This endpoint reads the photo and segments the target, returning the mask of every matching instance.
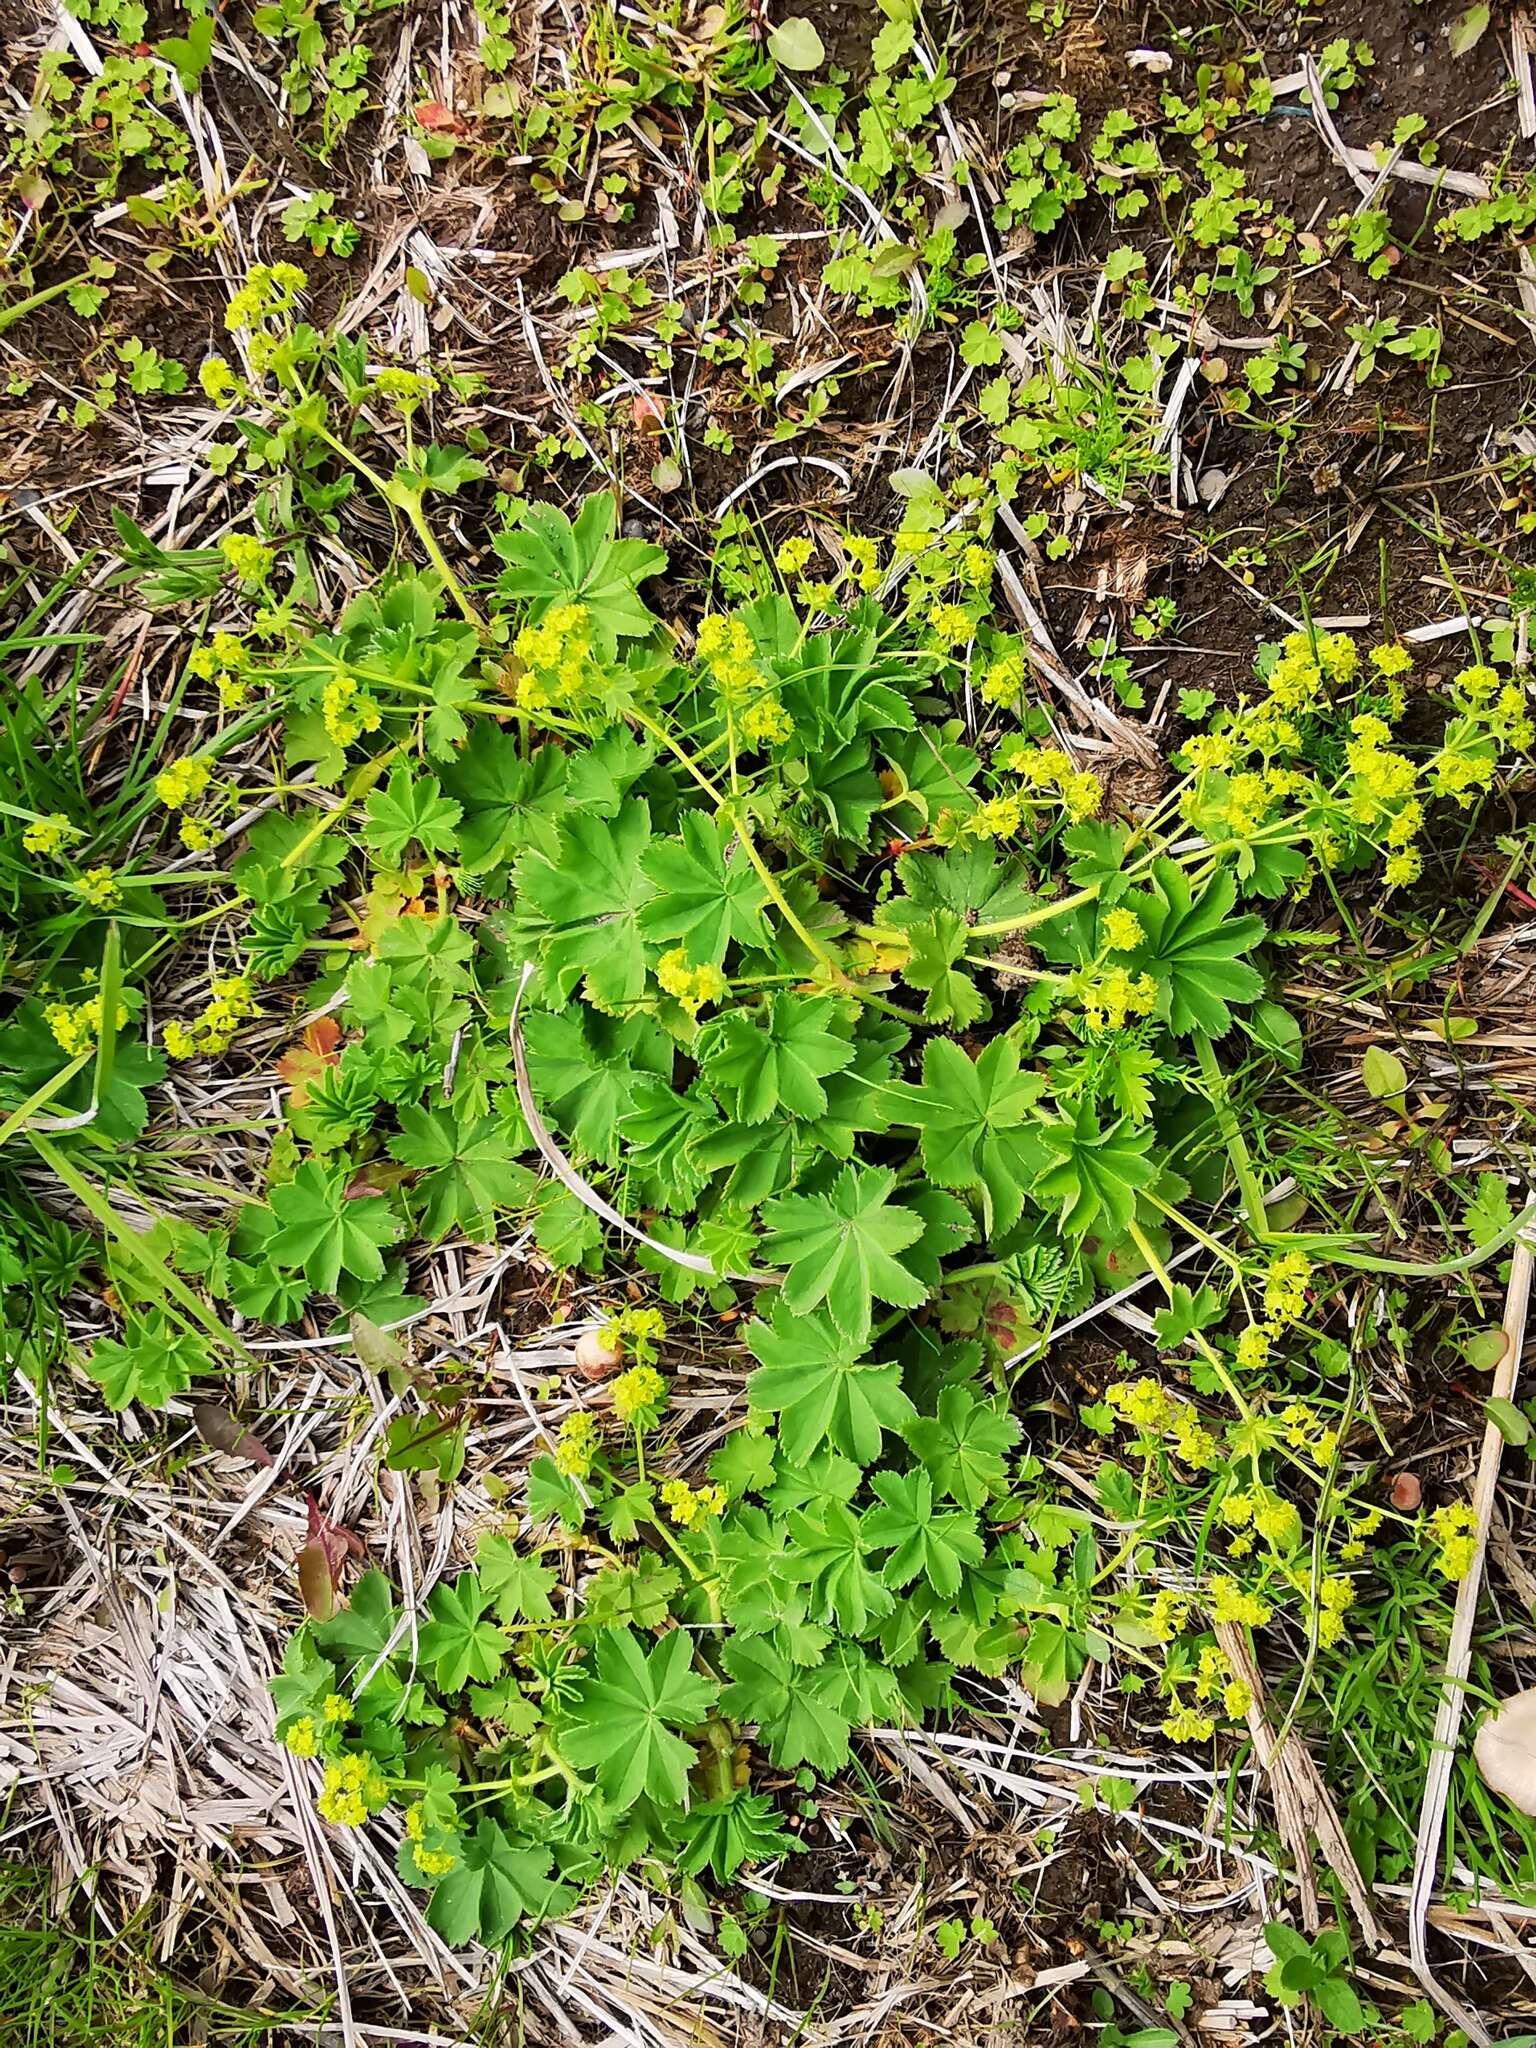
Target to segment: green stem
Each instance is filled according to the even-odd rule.
[[[486,620],[470,600],[448,562],[424,513],[420,492],[392,485],[324,425],[315,423],[313,430],[319,438],[363,477],[391,506],[404,512],[428,557],[467,622],[480,631],[485,630]]]
[[[1260,1243],[1268,1243],[1271,1238],[1263,1195],[1231,1101],[1226,1079],[1208,1035],[1203,1031],[1195,1031],[1194,1041],[1198,1062],[1239,1187],[1242,1205],[1251,1233]]]

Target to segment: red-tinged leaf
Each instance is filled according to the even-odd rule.
[[[342,1030],[335,1017],[327,1016],[315,1020],[305,1027],[298,1042],[279,1057],[275,1067],[278,1077],[289,1086],[291,1107],[301,1108],[307,1104],[310,1089],[324,1071],[338,1063]]]
[[[464,124],[454,112],[439,100],[429,100],[417,104],[414,117],[422,127],[430,132],[455,135],[466,133]]]
[[[351,1557],[360,1561],[365,1555],[363,1543],[356,1533],[327,1517],[319,1507],[313,1495],[305,1493],[308,1520],[307,1546],[319,1546],[327,1560],[333,1577],[338,1580],[346,1558]]]
[[[306,1612],[313,1620],[322,1621],[330,1620],[338,1609],[337,1586],[325,1549],[318,1542],[306,1543],[298,1554],[297,1565],[300,1596]]]
[[[638,432],[645,433],[660,433],[665,422],[666,410],[664,403],[649,392],[637,392],[632,399],[631,408],[633,424]]]
[[[212,1448],[226,1455],[268,1468],[272,1468],[275,1462],[263,1443],[223,1407],[215,1403],[197,1402],[192,1405],[194,1423],[202,1440]]]

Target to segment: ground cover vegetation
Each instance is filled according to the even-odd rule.
[[[1520,1540],[1536,1406],[1515,1378],[1529,1182],[1531,412],[1532,42],[1519,15],[1215,7],[1195,26],[1032,1],[999,21],[889,1],[845,23],[763,10],[91,5],[20,31],[29,58],[3,120],[4,378],[20,431],[4,475],[0,1089],[1,1547],[18,1650],[0,1723],[15,1848],[0,1930],[25,2039],[551,2039],[1060,2040],[1149,2048],[1206,2037],[1464,2043],[1525,2026],[1534,1823],[1436,1732],[1524,1688],[1536,1585]],[[1497,1507],[1470,1480],[1485,1435],[1505,1462]],[[1486,1596],[1458,1650],[1459,1589]]]

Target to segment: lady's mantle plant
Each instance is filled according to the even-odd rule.
[[[946,1712],[969,1674],[1013,1673],[1044,1702],[1060,1701],[1092,1658],[1165,1692],[1169,1734],[1198,1740],[1247,1702],[1207,1631],[1212,1618],[1256,1625],[1305,1587],[1321,1642],[1344,1630],[1352,1564],[1376,1527],[1336,1479],[1337,1436],[1270,1361],[1308,1329],[1315,1262],[1350,1245],[1278,1230],[1228,1082],[1234,1067],[1294,1058],[1297,1025],[1263,994],[1268,906],[1386,857],[1389,882],[1410,880],[1429,807],[1469,802],[1529,734],[1521,694],[1492,666],[1459,677],[1428,752],[1400,746],[1411,668],[1405,651],[1301,634],[1262,654],[1258,692],[1187,743],[1173,784],[1142,810],[1121,810],[1090,769],[1056,744],[1023,645],[988,625],[972,535],[961,590],[913,616],[863,596],[820,623],[775,591],[684,628],[646,602],[661,551],[615,535],[613,501],[592,497],[573,523],[550,505],[506,504],[494,590],[399,574],[353,601],[334,632],[312,634],[271,550],[226,551],[260,606],[255,633],[217,633],[194,672],[234,719],[258,692],[280,701],[289,759],[335,795],[330,807],[270,812],[251,829],[234,873],[249,907],[244,980],[218,982],[213,1021],[166,1045],[179,1054],[267,983],[316,961],[328,1021],[286,1060],[289,1125],[263,1198],[196,1248],[197,1273],[247,1316],[290,1322],[318,1295],[379,1324],[411,1307],[406,1248],[528,1217],[549,1260],[594,1271],[626,1249],[562,1182],[541,1177],[513,1075],[514,1002],[536,1111],[580,1173],[682,1265],[642,1247],[660,1294],[716,1350],[738,1309],[746,1398],[708,1454],[675,1428],[656,1310],[626,1311],[613,1334],[628,1367],[557,1402],[521,1515],[409,1615],[377,1571],[295,1638],[274,1689],[280,1739],[323,1771],[322,1813],[344,1827],[396,1813],[401,1867],[446,1938],[497,1940],[626,1863],[718,1880],[785,1849],[770,1774],[837,1770],[859,1725]],[[1156,1331],[1167,1372],[1117,1380],[1084,1419],[1128,1448],[1099,1471],[1097,1513],[1056,1500],[1023,1435],[1015,1395],[1045,1332],[1107,1287],[1151,1270],[1165,1296]],[[1208,1500],[1212,1571],[1165,1586],[1137,1547],[1156,1485]],[[184,835],[228,801],[213,745],[162,791]],[[408,510],[475,471],[456,451],[426,450],[387,490]],[[1326,1501],[1322,1592],[1302,1543],[1296,1492]],[[1249,1249],[1210,1238],[1201,1217],[1233,1183]],[[1192,1290],[1165,1269],[1174,1237],[1206,1244],[1210,1278]],[[433,1419],[391,1455],[432,1463]],[[133,1325],[110,1369],[131,1398]],[[1096,1530],[1106,1519],[1133,1532],[1106,1557]]]

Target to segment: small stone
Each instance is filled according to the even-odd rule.
[[[1218,468],[1212,468],[1201,473],[1197,481],[1197,493],[1202,503],[1209,509],[1218,504],[1230,486],[1231,479],[1228,473]]]

